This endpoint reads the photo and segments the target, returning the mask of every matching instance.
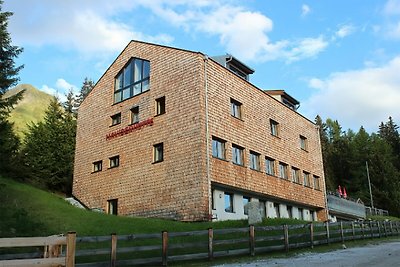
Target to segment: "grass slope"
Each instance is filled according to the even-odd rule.
[[[13,180],[0,177],[0,209],[1,213],[0,226],[0,237],[27,236],[43,236],[68,232],[69,231],[76,231],[78,235],[84,236],[101,235],[108,235],[111,233],[123,234],[140,233],[155,233],[165,230],[173,232],[181,231],[204,230],[210,227],[217,228],[247,227],[247,220],[216,222],[203,222],[187,223],[167,220],[116,216],[84,210],[75,207],[66,202],[61,196],[38,189],[27,184],[17,182]],[[274,225],[302,223],[302,221],[285,219],[265,220],[263,224],[270,225]]]
[[[17,135],[23,138],[24,134],[28,129],[27,124],[32,122],[36,123],[42,120],[45,112],[53,96],[39,90],[29,84],[21,84],[10,90],[3,97],[8,97],[13,95],[19,92],[24,89],[26,90],[21,101],[20,100],[11,113],[10,121],[15,123],[14,124]]]

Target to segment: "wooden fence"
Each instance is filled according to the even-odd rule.
[[[70,232],[65,236],[34,237],[4,238],[0,238],[0,248],[10,248],[33,247],[41,247],[43,252],[34,253],[4,254],[0,256],[0,267],[18,266],[25,267],[37,266],[42,267],[49,266],[58,266],[75,267],[75,246],[76,232]],[[63,249],[65,246],[65,252]],[[37,253],[40,257],[39,259]]]
[[[313,247],[319,245],[351,240],[388,237],[400,234],[400,222],[389,222],[366,221],[364,222],[312,223],[297,225],[267,226],[251,226],[243,228],[221,229],[213,229],[185,232],[172,232],[162,231],[161,233],[145,234],[118,235],[86,237],[76,237],[76,251],[75,256],[76,266],[86,267],[103,266],[127,266],[147,264],[165,266],[170,262],[200,259],[213,260],[214,258],[241,255],[248,255],[253,256],[257,254],[273,251],[287,251],[298,248]]]

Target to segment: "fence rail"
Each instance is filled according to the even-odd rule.
[[[185,232],[172,232],[162,231],[161,233],[120,235],[114,234],[106,236],[78,237],[72,241],[64,237],[14,239],[0,239],[0,248],[23,245],[41,246],[56,245],[66,245],[66,252],[60,253],[58,258],[54,258],[54,263],[48,263],[52,258],[30,260],[29,264],[22,263],[23,260],[15,260],[15,265],[7,265],[11,261],[0,261],[0,266],[51,266],[57,264],[64,266],[79,266],[83,267],[106,266],[119,266],[148,264],[166,266],[169,262],[202,259],[213,260],[213,258],[242,255],[248,255],[253,256],[257,254],[279,250],[284,251],[295,249],[339,242],[343,243],[349,240],[386,237],[400,234],[400,223],[388,221],[381,222],[370,221],[364,222],[312,223],[297,225],[267,226],[254,226],[226,229],[216,229],[210,228],[206,230]],[[74,255],[74,259],[69,258],[72,265],[68,265],[68,255]],[[77,250],[68,252],[68,248]],[[0,255],[0,260],[4,258],[4,255]],[[73,243],[68,246],[68,241]]]

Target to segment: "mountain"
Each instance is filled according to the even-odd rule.
[[[13,95],[25,89],[22,100],[18,102],[14,109],[11,113],[9,120],[14,123],[15,130],[18,135],[23,139],[24,134],[28,129],[27,124],[36,123],[40,121],[44,118],[45,111],[47,108],[53,96],[39,90],[33,86],[29,84],[20,84],[7,92],[3,97],[8,97]]]

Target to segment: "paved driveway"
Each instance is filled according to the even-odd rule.
[[[293,267],[361,267],[371,266],[376,267],[396,267],[400,266],[400,242],[388,242],[374,245],[368,245],[364,247],[349,248],[325,253],[307,253],[290,258],[277,258],[253,261],[255,262],[216,265],[220,267],[259,267],[263,266],[284,267],[288,266]]]

